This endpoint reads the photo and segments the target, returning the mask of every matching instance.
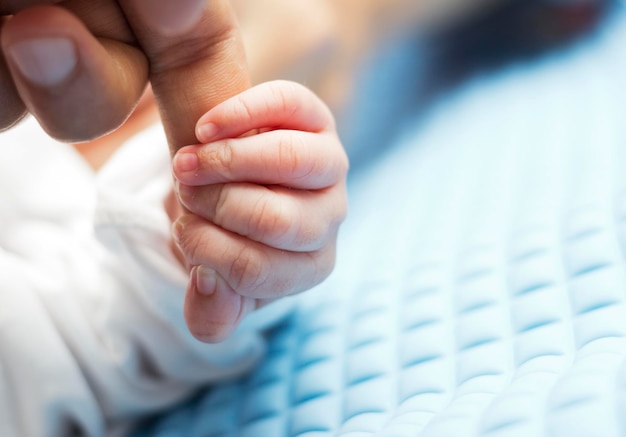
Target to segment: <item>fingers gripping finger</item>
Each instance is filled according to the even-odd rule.
[[[174,159],[173,168],[175,175],[181,183],[194,186],[237,181],[244,181],[270,185],[282,185],[299,189],[321,189],[331,186],[344,179],[348,168],[348,160],[344,150],[334,132],[322,133],[313,133],[290,130],[276,130],[255,135],[218,141],[204,145],[187,146],[178,151]]]

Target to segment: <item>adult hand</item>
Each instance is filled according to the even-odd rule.
[[[0,0],[1,47],[4,57],[0,57],[0,128],[12,126],[27,109],[35,116],[47,132],[59,139],[73,142],[89,140],[104,134],[120,125],[132,110],[149,79],[161,113],[161,117],[172,153],[182,146],[196,143],[195,126],[200,116],[219,103],[249,87],[249,78],[243,49],[233,11],[228,0],[178,0],[174,2],[158,2],[151,0],[71,0],[60,2],[40,0]],[[207,321],[204,313],[187,314],[187,322],[192,332],[198,332]]]
[[[0,61],[0,129],[10,127],[28,110],[36,117],[47,132],[56,138],[70,142],[78,142],[96,138],[118,127],[131,112],[149,79],[159,105],[165,129],[172,151],[184,145],[196,142],[194,128],[197,119],[214,105],[249,87],[249,79],[235,18],[228,0],[178,0],[174,2],[155,2],[150,0],[75,0],[0,0],[2,56]]]

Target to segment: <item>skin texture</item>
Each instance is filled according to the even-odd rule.
[[[338,137],[330,110],[307,88],[292,82],[276,81],[261,84],[222,103],[201,117],[196,128],[202,144],[183,147],[175,156],[173,166],[179,197],[185,208],[194,214],[183,215],[174,225],[174,237],[181,252],[192,268],[186,308],[187,319],[205,318],[206,324],[194,334],[205,341],[216,341],[229,334],[247,313],[271,300],[306,290],[326,278],[334,266],[336,238],[339,226],[345,217],[347,204],[345,183],[348,161]]]
[[[193,20],[170,20],[183,24],[180,34],[166,18],[178,14],[166,14],[147,0],[71,0],[51,6],[34,6],[18,12],[3,24],[1,37],[2,49],[9,71],[1,71],[0,77],[12,77],[12,83],[0,82],[1,94],[15,96],[11,89],[17,89],[20,99],[7,100],[0,116],[1,127],[12,126],[20,107],[25,107],[36,116],[44,128],[55,138],[73,142],[92,140],[119,127],[126,119],[139,99],[149,78],[157,101],[172,151],[184,145],[195,142],[194,127],[199,116],[218,103],[248,88],[250,83],[242,45],[233,11],[227,0],[184,0],[188,11],[200,10]],[[13,54],[25,43],[52,39],[67,39],[73,46],[78,59],[68,78],[50,86],[41,86],[31,81],[20,69]],[[5,12],[12,12],[24,1],[2,2]]]
[[[0,65],[0,94],[4,99],[0,114],[0,128],[12,127],[27,110],[33,114],[48,133],[61,140],[77,143],[111,140],[108,150],[142,126],[135,115],[127,121],[149,80],[173,156],[178,198],[170,197],[165,206],[172,219],[177,253],[190,271],[190,281],[185,300],[185,316],[191,333],[203,341],[218,341],[229,335],[248,312],[275,298],[301,291],[325,279],[334,264],[336,232],[346,212],[345,181],[347,162],[327,107],[306,89],[284,81],[252,89],[238,26],[229,0],[183,0],[174,12],[168,4],[145,0],[72,0],[65,2],[26,0],[0,1],[2,61]],[[69,62],[59,65],[45,64],[61,57],[45,57],[55,45]],[[191,156],[197,156],[198,172],[183,172]],[[33,80],[40,71],[56,71],[53,80]],[[232,146],[232,159],[211,160],[215,149],[224,158]],[[204,128],[208,119],[218,129],[210,138]],[[96,169],[106,155],[89,158]],[[207,172],[223,175],[221,179],[202,179]],[[263,171],[283,178],[267,181]],[[246,148],[263,149],[263,153],[251,154]],[[186,145],[184,157],[175,154]],[[300,113],[307,114],[307,120],[301,120]],[[114,131],[103,140],[97,139]]]

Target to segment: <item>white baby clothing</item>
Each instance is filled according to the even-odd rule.
[[[266,344],[261,331],[291,309],[288,299],[268,306],[248,317],[233,336],[221,344],[207,345],[195,340],[186,329],[182,307],[188,276],[170,251],[170,223],[163,207],[163,200],[170,189],[172,179],[167,145],[160,125],[155,125],[130,140],[95,174],[73,147],[51,140],[32,118],[0,135],[1,158],[0,163],[0,436],[9,437],[104,436],[150,412],[158,411],[184,398],[203,385],[239,374],[250,368],[262,355]]]

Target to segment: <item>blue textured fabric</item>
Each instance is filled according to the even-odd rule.
[[[554,55],[471,80],[446,96],[415,126],[407,127],[397,144],[373,165],[355,175],[350,183],[351,215],[342,230],[338,265],[333,275],[323,285],[305,295],[296,315],[270,333],[270,352],[250,376],[213,387],[188,404],[146,425],[136,436],[165,437],[439,437],[502,436],[626,437],[626,49],[626,14],[620,11],[596,34]]]

